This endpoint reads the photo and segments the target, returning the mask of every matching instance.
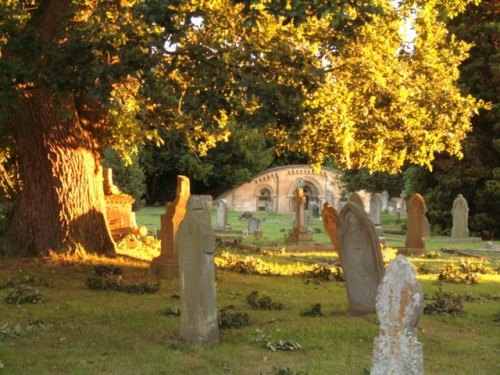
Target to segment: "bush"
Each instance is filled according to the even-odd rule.
[[[86,280],[86,285],[89,289],[96,290],[111,290],[135,294],[153,294],[160,290],[160,283],[152,284],[146,281],[135,283],[122,284],[122,271],[119,267],[98,265],[93,267],[91,273]]]
[[[33,287],[21,285],[16,287],[10,291],[8,295],[4,299],[6,303],[11,304],[23,304],[28,303],[35,304],[43,302],[42,296],[38,290],[31,288]]]
[[[463,309],[464,296],[451,292],[446,292],[441,289],[435,293],[433,298],[433,302],[425,305],[424,310],[424,314],[440,314],[444,315],[448,314],[455,315],[460,315],[465,313]]]
[[[259,291],[252,291],[246,298],[248,304],[255,309],[266,310],[280,310],[285,306],[281,303],[273,302],[269,296],[264,295],[259,298]]]
[[[306,276],[308,280],[314,279],[312,280],[331,281],[344,281],[343,275],[343,271],[340,267],[336,266],[329,266],[315,265],[312,270],[306,273]]]
[[[317,303],[318,304],[313,304],[309,310],[305,310],[300,313],[300,316],[306,316],[313,317],[324,316],[324,315],[321,311],[321,304]]]
[[[438,276],[438,280],[456,283],[462,283],[468,285],[476,284],[480,281],[477,273],[469,272],[465,271],[461,268],[454,265],[448,265],[441,269]]]
[[[241,328],[249,325],[249,317],[247,313],[233,312],[235,306],[228,306],[221,309],[219,315],[218,324],[220,329],[235,328]]]

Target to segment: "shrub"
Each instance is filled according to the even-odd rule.
[[[6,303],[13,304],[23,304],[28,303],[35,304],[43,302],[42,296],[38,290],[34,289],[29,286],[21,285],[12,289],[9,293],[4,299]]]
[[[441,269],[438,276],[438,280],[457,283],[462,283],[468,285],[476,284],[479,282],[479,278],[477,274],[472,272],[464,272],[462,268],[452,265],[448,265]]]
[[[180,316],[181,312],[180,308],[176,307],[168,306],[167,307],[162,313],[163,314],[170,317],[176,317]]]
[[[264,295],[259,298],[259,291],[252,291],[246,298],[248,304],[252,307],[256,309],[265,310],[280,310],[285,306],[281,303],[273,302],[269,296]]]
[[[219,315],[218,324],[220,329],[235,328],[241,328],[249,325],[249,317],[247,313],[233,312],[235,306],[228,306],[221,309]]]
[[[122,270],[118,267],[114,266],[98,265],[100,266],[95,266],[86,280],[86,285],[89,289],[96,290],[111,290],[135,294],[154,294],[161,288],[159,283],[152,284],[146,281],[135,283],[122,283]]]
[[[439,291],[435,293],[434,297],[432,298],[433,302],[425,305],[424,310],[424,314],[440,314],[444,315],[448,314],[455,315],[460,315],[465,313],[463,309],[464,296],[451,292],[446,292],[439,288]]]
[[[313,317],[324,316],[324,315],[321,311],[321,304],[318,303],[316,304],[311,305],[311,308],[307,310],[303,310],[300,314],[300,316],[306,316]]]

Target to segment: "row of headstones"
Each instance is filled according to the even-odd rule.
[[[375,340],[372,374],[386,374],[397,373],[422,374],[422,355],[421,344],[417,342],[415,332],[422,310],[423,297],[412,267],[404,257],[397,257],[388,268],[385,277],[380,247],[373,225],[362,208],[354,203],[348,203],[340,213],[339,240],[342,251],[341,259],[346,281],[349,303],[349,309],[352,314],[362,314],[374,312],[376,307],[381,326],[380,336]],[[176,200],[168,206],[165,220],[169,219],[173,233],[169,254],[162,254],[151,263],[158,270],[161,266],[162,257],[172,258],[178,256],[181,305],[181,320],[180,335],[187,342],[204,345],[215,345],[219,340],[217,316],[214,260],[215,238],[211,223],[210,209],[201,196],[189,196],[189,179],[179,175]]]

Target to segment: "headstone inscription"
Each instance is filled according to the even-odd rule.
[[[377,288],[383,276],[384,272],[383,260],[380,248],[380,244],[373,225],[362,208],[353,203],[347,203],[340,213],[340,217],[338,231],[338,239],[341,251],[340,256],[345,278],[349,303],[349,310],[352,315],[360,315],[375,312],[375,299]]]
[[[181,309],[181,321],[180,334],[183,340],[194,344],[210,346],[219,342],[216,301],[215,272],[214,256],[215,246],[215,237],[211,225],[211,214],[199,196],[191,196],[188,201],[186,214],[180,226],[178,235]]]
[[[423,359],[422,344],[417,341],[416,332],[423,311],[424,297],[421,288],[411,264],[404,256],[399,255],[389,264],[384,277],[378,289],[376,300],[376,308],[380,323],[380,335],[374,340],[373,361],[370,375],[423,375]]]

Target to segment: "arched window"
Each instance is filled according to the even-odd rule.
[[[265,188],[261,189],[258,196],[257,209],[260,211],[265,211],[269,209],[269,205],[271,201],[271,193],[269,189],[268,188]]]

